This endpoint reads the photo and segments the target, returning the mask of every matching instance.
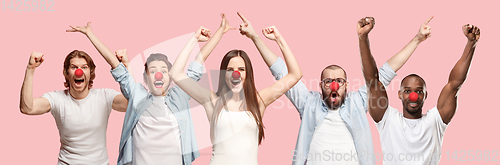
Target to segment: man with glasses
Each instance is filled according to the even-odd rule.
[[[337,65],[329,65],[322,72],[320,85],[322,92],[311,91],[300,81],[291,89],[286,94],[287,98],[293,103],[300,115],[301,119],[300,128],[295,150],[292,153],[292,160],[294,165],[312,164],[330,164],[334,163],[349,164],[375,164],[374,151],[370,128],[366,115],[368,98],[367,89],[366,85],[353,92],[347,92],[349,84],[345,70],[341,67]],[[396,72],[402,67],[421,42],[427,39],[430,35],[430,27],[427,25],[429,20],[422,24],[418,33],[404,48],[385,63],[380,69],[378,75],[380,82],[387,87],[392,80],[396,76]],[[373,17],[364,17],[358,23],[358,34],[360,45],[360,52],[362,59],[362,64],[365,69],[371,69],[371,66],[376,67],[375,63],[369,49],[368,34],[375,24]],[[274,56],[275,60],[270,67],[271,72],[277,80],[283,77],[287,74],[287,69],[282,59]],[[265,50],[259,48],[260,53]],[[270,54],[262,54],[265,56]]]

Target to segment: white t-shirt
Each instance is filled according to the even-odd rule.
[[[307,165],[329,165],[333,164],[352,165],[357,165],[359,164],[354,143],[353,138],[346,125],[342,119],[340,115],[338,110],[328,110],[328,113],[324,120],[318,125],[313,135],[307,160]]]
[[[134,158],[131,164],[144,165],[162,165],[166,164],[177,165],[182,165],[182,157],[179,125],[177,119],[165,103],[165,96],[154,96],[152,105],[144,111],[135,127],[133,131],[133,152]]]
[[[51,109],[50,111],[54,118],[59,131],[61,147],[60,146],[59,160],[58,164],[93,164],[93,165],[108,164],[109,163],[106,145],[106,135],[108,119],[112,108],[113,100],[119,93],[111,89],[90,89],[88,95],[84,99],[76,100],[70,95],[68,90],[58,91],[45,93],[42,97],[46,98],[50,103]]]
[[[447,125],[443,122],[438,110],[435,106],[419,119],[408,119],[403,117],[403,114],[396,109],[389,106],[381,120],[376,125],[380,135],[382,149],[384,156],[384,165],[399,164],[410,165],[418,165],[422,164],[429,165],[435,165],[439,164],[441,149],[444,133],[447,127]]]

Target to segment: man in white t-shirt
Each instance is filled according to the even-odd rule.
[[[389,106],[385,105],[386,109],[376,108],[371,109],[370,113],[375,122],[380,134],[381,141],[384,158],[384,164],[402,164],[406,165],[411,164],[430,164],[435,165],[439,164],[441,149],[444,133],[456,110],[458,93],[461,86],[465,80],[469,69],[476,45],[480,35],[480,31],[478,27],[467,24],[462,27],[464,33],[468,40],[464,51],[461,57],[452,70],[447,83],[442,90],[438,99],[437,106],[427,111],[427,114],[422,114],[422,108],[427,96],[426,85],[424,79],[415,74],[410,74],[403,79],[398,94],[404,108],[403,113]],[[384,90],[385,96],[372,96],[373,98],[369,104],[373,107],[379,107],[382,105],[377,105],[376,100],[387,100],[387,95]]]
[[[42,97],[33,98],[33,79],[35,68],[41,65],[44,60],[42,53],[36,52],[32,52],[26,71],[21,93],[20,104],[20,109],[23,114],[32,115],[40,115],[50,111],[54,118],[59,131],[61,145],[58,160],[58,164],[81,164],[104,165],[109,163],[106,146],[106,134],[108,119],[112,108],[118,111],[125,112],[128,102],[121,94],[111,89],[91,89],[95,75],[95,65],[89,55],[82,51],[74,50],[65,57],[63,74],[66,81],[64,85],[69,89],[45,93]]]

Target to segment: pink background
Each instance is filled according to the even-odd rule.
[[[404,76],[411,73],[417,73],[426,79],[429,95],[423,111],[435,107],[440,90],[447,82],[449,72],[461,55],[466,42],[461,30],[462,25],[469,23],[479,26],[482,33],[468,77],[460,92],[459,107],[446,132],[442,151],[441,164],[498,164],[490,161],[459,161],[451,157],[452,152],[497,150],[496,160],[500,160],[498,153],[500,147],[498,129],[500,112],[495,108],[494,87],[499,81],[494,70],[498,60],[498,28],[497,9],[498,3],[484,0],[435,2],[429,1],[386,1],[382,2],[366,1],[338,2],[304,1],[296,2],[283,0],[279,2],[261,1],[203,1],[195,2],[169,1],[150,2],[138,1],[69,1],[55,0],[54,11],[16,11],[0,8],[0,25],[1,54],[4,59],[1,66],[3,118],[0,122],[2,133],[0,137],[0,163],[5,164],[56,164],[59,150],[59,136],[53,117],[49,114],[38,116],[26,116],[19,112],[19,94],[29,56],[32,51],[44,52],[46,61],[36,70],[34,81],[34,96],[38,97],[47,92],[63,89],[62,63],[66,55],[74,49],[83,50],[92,56],[97,66],[94,88],[111,88],[119,91],[119,87],[108,72],[110,68],[83,34],[65,32],[69,25],[82,25],[92,20],[94,32],[112,50],[127,48],[131,59],[159,43],[193,32],[201,25],[215,31],[220,23],[219,13],[224,12],[233,27],[238,27],[241,21],[236,14],[238,10],[251,21],[255,29],[273,51],[282,57],[277,45],[262,37],[259,29],[275,24],[289,44],[298,60],[304,75],[302,80],[310,90],[319,90],[318,86],[320,71],[329,64],[338,64],[346,68],[351,86],[350,91],[356,90],[362,81],[357,38],[355,30],[356,22],[364,16],[374,16],[377,24],[370,35],[372,51],[379,66],[406,45],[418,31],[420,24],[430,16],[436,15],[430,24],[433,33],[431,38],[421,44],[407,64],[401,69],[388,92],[392,106],[401,110],[401,104],[397,96],[398,85]],[[300,120],[298,114],[286,97],[282,97],[267,109],[264,119],[266,137],[259,149],[259,164],[291,164],[291,151],[295,146]],[[235,31],[229,31],[223,38],[206,63],[207,70],[218,69],[223,54],[232,49],[241,49],[246,51],[252,59],[258,90],[273,84],[274,80],[252,42]],[[193,111],[201,155],[193,164],[208,164],[211,154],[208,132],[209,127],[203,109]],[[110,164],[116,163],[120,135],[124,114],[113,111],[108,123],[107,142]],[[381,153],[379,136],[374,124],[370,120],[376,153]],[[136,78],[143,77],[136,74]]]

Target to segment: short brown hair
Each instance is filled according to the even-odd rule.
[[[168,61],[168,57],[166,55],[159,53],[152,53],[147,59],[144,65],[145,66],[143,75],[144,81],[145,83],[148,71],[148,64],[154,61],[162,61],[166,63],[168,70],[169,73],[172,66],[172,64]],[[168,83],[169,85],[172,81],[172,78],[171,80],[170,78]]]
[[[145,64],[143,65],[145,66],[144,75],[146,75],[148,71],[148,64],[154,61],[161,61],[165,62],[169,71],[170,71],[170,70],[172,66],[172,64],[168,61],[168,57],[166,55],[159,53],[154,53],[150,55],[147,59]]]
[[[90,75],[91,73],[89,84],[89,88],[91,88],[93,84],[93,80],[95,79],[95,70],[96,66],[93,61],[91,57],[86,53],[82,51],[76,50],[71,51],[66,57],[64,61],[63,68],[63,75],[65,76],[65,80],[64,85],[67,89],[70,86],[69,81],[66,77],[67,74],[68,76],[68,71],[70,64],[71,66],[70,60],[74,58],[81,58],[85,59],[90,69]]]

